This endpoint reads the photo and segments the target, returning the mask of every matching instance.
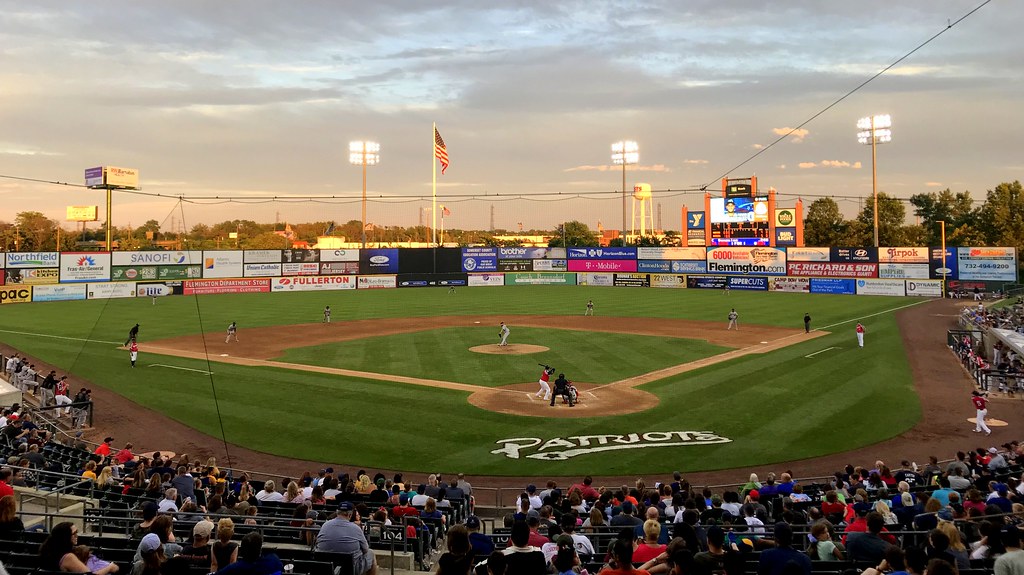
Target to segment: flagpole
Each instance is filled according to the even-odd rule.
[[[434,247],[437,246],[437,222],[436,199],[436,173],[437,161],[435,157],[434,147],[435,145],[436,123],[433,123],[431,137],[431,153],[432,175],[432,235]]]

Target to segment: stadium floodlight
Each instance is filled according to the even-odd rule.
[[[366,183],[367,166],[379,164],[380,155],[379,153],[380,147],[378,143],[370,141],[354,141],[350,143],[350,153],[349,160],[351,164],[362,166],[362,248],[366,249],[366,208],[367,204]]]
[[[874,247],[879,247],[879,224],[877,186],[876,149],[876,144],[892,142],[892,120],[889,114],[861,118],[857,123],[858,133],[858,142],[862,144],[870,144],[872,151],[872,177],[873,199],[874,233]]]
[[[639,150],[637,142],[628,140],[624,140],[611,144],[613,165],[622,165],[622,231],[623,245],[627,244],[627,219],[629,218],[628,201],[628,196],[630,192],[627,192],[626,183],[626,169],[627,165],[638,164],[639,160]]]

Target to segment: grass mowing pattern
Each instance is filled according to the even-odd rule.
[[[725,352],[730,348],[712,345],[703,340],[537,328],[515,328],[513,342],[546,346],[551,350],[534,354],[514,355],[485,354],[469,351],[469,347],[496,342],[493,327],[464,327],[431,330],[289,349],[278,361],[418,377],[493,387],[535,381],[540,377],[538,362],[551,365],[574,381],[603,384]]]
[[[262,451],[326,462],[410,470],[515,475],[635,474],[754,466],[848,450],[886,439],[911,427],[921,416],[893,314],[885,313],[863,320],[868,329],[866,348],[857,349],[852,322],[836,327],[834,334],[764,355],[753,355],[644,385],[662,399],[659,407],[637,414],[568,420],[516,417],[481,410],[467,404],[463,392],[276,369],[212,364],[229,441]],[[442,290],[392,290],[351,292],[205,296],[198,299],[204,329],[219,332],[233,319],[245,326],[318,322],[323,305],[331,305],[336,318],[496,313],[581,313],[587,299],[595,299],[598,314],[722,320],[729,307],[737,307],[743,322],[802,327],[803,312],[811,313],[815,327],[858,318],[918,302],[900,298],[838,296],[675,290],[538,286],[494,289],[463,289],[451,297]],[[208,376],[147,365],[158,363],[206,370],[207,362],[142,354],[139,368],[130,370],[127,355],[115,345],[0,332],[2,341],[70,370],[73,375],[115,391],[215,437],[220,437]],[[154,307],[148,299],[50,303],[2,306],[0,329],[122,342],[130,326],[140,321],[142,342],[200,331],[195,298],[163,298]],[[516,437],[556,438],[580,435],[674,430],[711,430],[734,441],[719,445],[629,450],[583,455],[565,461],[513,460],[490,453],[498,439]],[[606,369],[613,369],[624,352],[645,353],[634,349],[602,357]],[[809,358],[803,356],[833,346],[841,347]],[[589,334],[596,342],[606,334]]]

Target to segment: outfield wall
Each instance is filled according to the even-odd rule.
[[[1017,280],[1017,256],[1014,248],[982,247],[936,248],[912,247],[876,248],[754,247],[720,246],[704,248],[686,247],[512,247],[241,250],[106,252],[0,252],[0,304],[176,295],[434,287],[490,287],[508,285],[563,285],[741,290],[868,295],[941,297],[943,277],[949,290],[996,290]]]

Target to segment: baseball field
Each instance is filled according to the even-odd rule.
[[[365,290],[175,297],[5,305],[0,316],[0,341],[68,371],[75,383],[111,391],[211,436],[211,446],[225,438],[229,443],[290,458],[409,471],[460,471],[480,475],[609,475],[711,470],[768,464],[846,451],[891,438],[914,426],[921,414],[894,311],[924,302],[908,298],[702,290],[535,286],[494,288]],[[580,401],[575,407],[536,398],[541,363],[550,365],[576,384]],[[139,367],[132,369],[122,345],[133,324],[141,323]],[[500,320],[512,329],[508,349],[496,346]],[[858,349],[853,328],[859,320],[867,327],[866,347]],[[740,330],[726,330],[726,316],[732,307],[739,313]],[[225,327],[237,320],[239,342],[225,343]],[[582,316],[588,299],[595,300],[596,317]],[[331,324],[321,323],[325,304],[333,309]],[[812,334],[804,334],[803,314],[812,316]],[[869,414],[871,425],[855,424]]]

